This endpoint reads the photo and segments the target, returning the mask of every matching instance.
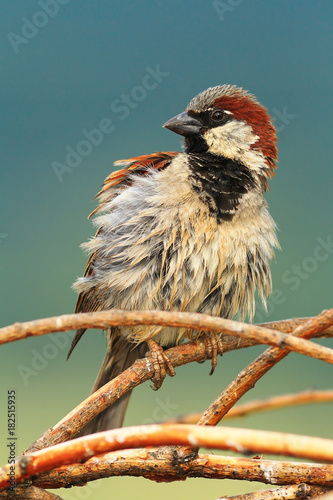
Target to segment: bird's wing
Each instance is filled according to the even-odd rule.
[[[175,156],[180,153],[174,152],[160,152],[149,155],[145,155],[115,162],[115,166],[121,166],[121,169],[111,173],[104,182],[102,188],[96,197],[100,199],[101,203],[90,215],[89,217],[99,212],[103,211],[105,205],[124,188],[132,183],[131,175],[134,174],[144,175],[148,173],[150,169],[161,170],[167,167]],[[75,309],[75,313],[86,312],[91,312],[103,309],[103,299],[98,291],[92,288],[87,292],[81,292],[78,297]],[[90,256],[85,269],[84,277],[93,276],[94,272],[94,265],[95,259],[99,257],[95,251]],[[77,330],[71,345],[67,358],[67,360],[74,348],[84,333],[86,329],[82,328]],[[101,226],[97,231],[95,237],[101,233],[102,229]]]
[[[91,213],[89,217],[103,211],[104,205],[108,202],[124,188],[132,184],[131,176],[134,174],[141,175],[146,175],[150,169],[161,170],[167,167],[175,156],[180,154],[177,152],[159,152],[148,155],[144,155],[124,160],[115,161],[114,165],[122,168],[111,173],[104,181],[102,188],[96,196],[100,201],[99,206]]]

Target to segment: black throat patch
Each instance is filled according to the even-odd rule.
[[[189,163],[193,188],[199,195],[200,200],[208,206],[211,215],[217,218],[218,223],[225,221],[230,221],[236,213],[241,197],[250,190],[255,187],[255,182],[248,167],[241,163],[228,158],[208,153],[202,153],[200,154],[189,154]]]

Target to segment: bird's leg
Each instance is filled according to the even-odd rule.
[[[153,383],[152,390],[158,390],[161,386],[167,374],[170,376],[174,376],[176,374],[174,368],[170,362],[169,358],[165,353],[162,347],[153,340],[149,338],[146,342],[150,350],[146,353],[146,357],[150,358],[153,366],[154,374],[152,378]]]
[[[205,346],[206,359],[211,359],[211,369],[209,375],[212,375],[217,365],[217,355],[223,355],[223,348],[222,337],[221,333],[213,332],[208,333],[204,333],[200,338],[203,342]]]

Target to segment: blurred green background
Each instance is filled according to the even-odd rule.
[[[332,227],[332,99],[333,5],[331,1],[287,0],[161,1],[106,1],[2,0],[0,8],[1,42],[1,182],[0,187],[1,325],[72,312],[76,298],[70,284],[82,273],[87,259],[78,246],[95,233],[86,217],[95,206],[92,199],[117,159],[163,150],[180,149],[179,137],[160,127],[167,119],[182,111],[193,96],[207,87],[227,83],[242,86],[256,95],[274,117],[279,139],[279,168],[267,196],[271,212],[278,225],[282,249],[272,267],[275,293],[266,313],[259,307],[257,322],[318,314],[323,309],[332,307],[333,232]],[[17,454],[88,395],[104,355],[105,340],[101,332],[91,331],[85,335],[68,363],[65,359],[71,333],[45,336],[3,346],[0,351],[1,382],[1,463],[7,462],[6,435],[7,390],[17,390]],[[151,391],[148,383],[134,391],[125,424],[148,423],[172,415],[203,410],[263,347],[224,355],[213,377],[208,377],[209,363],[178,368],[176,378],[166,380],[158,394]],[[190,496],[194,499],[213,498],[264,488],[263,484],[193,479],[175,484],[156,484],[143,479],[117,478],[98,482],[83,489],[61,490],[64,499],[97,498],[163,498]],[[325,389],[332,386],[332,366],[292,354],[258,383],[245,400],[311,388]],[[332,437],[332,404],[281,410],[249,417],[227,424]],[[100,143],[84,148],[80,142],[106,118],[113,121],[113,131],[104,134]],[[82,153],[75,168],[65,162],[66,153],[77,146]],[[150,89],[141,90],[147,74],[153,70],[161,73],[149,79]],[[127,94],[132,96],[125,109],[118,109]]]

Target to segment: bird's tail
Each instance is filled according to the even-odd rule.
[[[109,339],[107,352],[100,370],[91,392],[94,392],[128,368],[133,364],[136,359],[143,357],[147,349],[145,343],[135,346],[129,342],[120,334],[119,330],[112,328],[108,335]],[[128,392],[114,403],[114,404],[99,414],[84,427],[76,437],[84,435],[91,434],[109,429],[121,427],[124,419],[131,392]]]

